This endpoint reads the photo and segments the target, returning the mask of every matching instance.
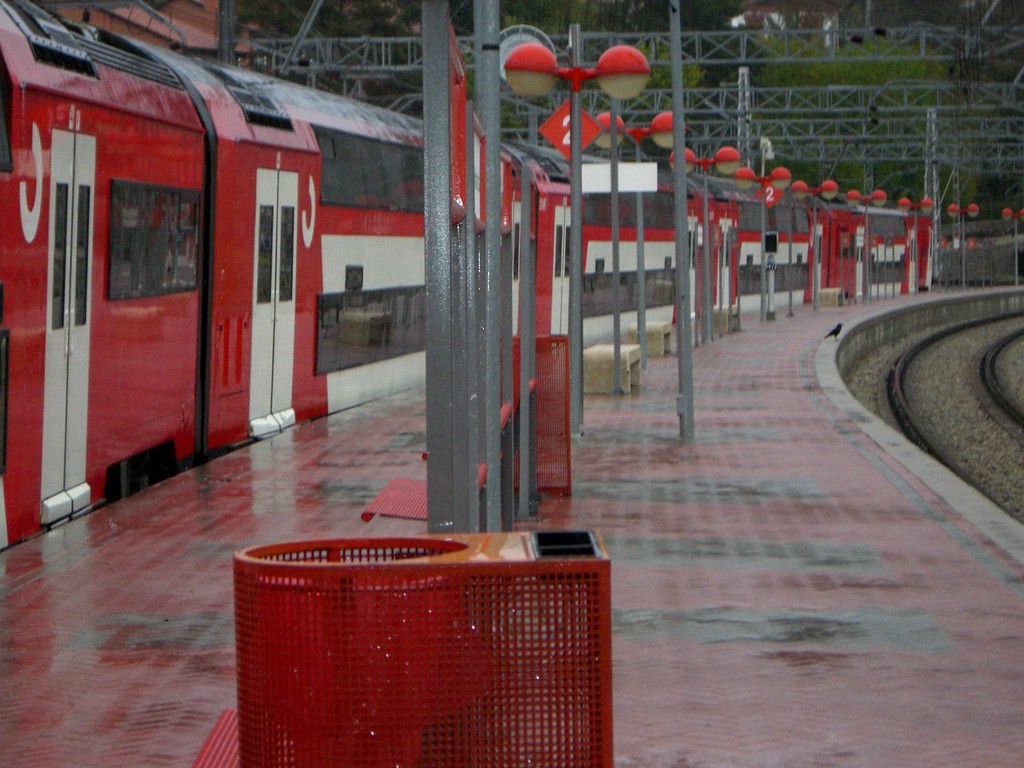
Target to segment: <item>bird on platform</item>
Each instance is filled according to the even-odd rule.
[[[829,331],[825,338],[833,337],[837,339],[842,329],[842,323],[839,323]]]

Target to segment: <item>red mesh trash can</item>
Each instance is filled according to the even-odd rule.
[[[587,531],[541,534],[507,534],[304,542],[248,548],[235,554],[235,578],[239,751],[241,768],[329,766],[425,768],[531,766],[611,766],[610,563],[598,539]]]

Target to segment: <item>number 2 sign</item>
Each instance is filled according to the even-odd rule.
[[[570,101],[566,100],[539,128],[539,132],[568,159],[570,159],[571,125]],[[602,129],[599,123],[585,111],[582,111],[581,128],[581,147],[586,148],[600,133]]]

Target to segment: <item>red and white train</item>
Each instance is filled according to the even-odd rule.
[[[424,377],[423,164],[419,121],[240,70],[200,64],[84,26],[62,22],[26,2],[0,2],[0,205],[6,213],[0,257],[0,395],[3,399],[0,548],[101,501],[119,498],[196,460],[301,421],[409,386]]]
[[[237,444],[414,385],[424,377],[423,132],[415,119],[242,70],[197,62],[49,15],[23,0],[0,0],[0,210],[5,211],[0,254],[0,548],[106,500],[114,500]],[[529,152],[535,183],[537,334],[566,333],[571,252],[568,168],[559,154],[536,149]],[[760,252],[745,222],[754,203],[728,183],[711,185],[714,303],[732,305],[752,291]],[[599,198],[584,205],[584,335],[592,338],[606,333],[611,305],[610,227]],[[644,205],[647,306],[654,316],[671,317],[675,250],[668,179],[662,191],[648,195]],[[856,291],[844,281],[858,244],[853,211],[819,205],[824,285]],[[621,235],[624,312],[636,306],[635,205],[626,201]],[[794,206],[793,266],[779,284],[804,291],[808,248],[808,206]],[[702,214],[701,187],[691,183],[688,218],[695,234]],[[906,234],[886,252],[905,271]],[[918,259],[905,289],[921,286],[927,267]],[[926,228],[915,231],[918,253],[925,253]]]

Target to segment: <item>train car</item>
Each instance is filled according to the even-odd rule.
[[[913,213],[907,215],[907,254],[906,267],[903,285],[903,293],[913,293],[930,290],[932,267],[932,259],[933,221],[930,215]]]
[[[865,220],[865,237],[869,244],[868,249],[869,261],[866,269],[862,275],[862,280],[866,281],[862,287],[862,293],[866,292],[872,299],[898,295],[906,278],[906,263],[908,234],[906,213],[894,208],[870,208]]]
[[[363,402],[422,380],[425,313],[423,258],[423,165],[421,124],[415,119],[250,72],[209,63],[195,64],[178,59],[172,63],[194,87],[198,110],[205,115],[212,138],[210,175],[211,251],[216,255],[210,272],[208,369],[204,389],[208,414],[206,451],[215,451],[254,437],[264,437],[296,423]]]
[[[796,202],[786,194],[778,202],[768,205],[763,202],[759,189],[748,192],[742,191],[737,194],[739,217],[737,226],[738,260],[736,271],[736,293],[738,300],[746,302],[761,300],[762,253],[767,260],[766,271],[774,282],[774,294],[768,293],[768,314],[772,314],[777,303],[790,293],[799,294],[802,302],[810,277],[808,258],[810,247],[810,217],[808,207],[802,202]],[[761,247],[762,229],[762,217],[765,246]]]
[[[568,165],[560,154],[534,146],[514,145],[518,165],[523,162],[529,163],[534,200],[532,230],[535,237],[536,265],[534,276],[536,287],[536,334],[540,336],[568,334],[569,324],[569,268],[574,261],[572,253],[570,182]],[[518,169],[515,173],[512,193],[514,228],[521,222],[521,200]],[[517,264],[514,269],[513,292],[513,307],[517,310],[514,328],[518,326],[519,269]],[[519,255],[518,237],[515,237],[514,252]]]
[[[870,208],[865,226],[865,208],[820,201],[818,205],[821,240],[821,288],[841,288],[844,301],[855,301],[864,299],[866,286],[870,285],[871,299],[917,291],[928,268],[928,245],[930,238],[930,221],[914,226],[912,218],[902,211],[891,208]],[[870,265],[865,265],[865,242],[870,242]]]
[[[203,130],[187,93],[172,73],[114,36],[66,24],[18,0],[0,3],[0,205],[8,214],[0,257],[3,310],[4,471],[0,480],[0,547],[31,534],[44,524],[89,507],[101,498],[128,493],[128,461],[144,472],[191,455],[194,442],[203,188]]]
[[[537,263],[537,311],[538,334],[568,334],[569,302],[569,268],[573,260],[571,251],[570,167],[564,157],[555,150],[536,146],[517,145],[517,155],[530,161],[534,180]],[[603,338],[610,334],[614,307],[612,284],[612,256],[609,195],[584,195],[582,219],[582,304],[585,340]],[[675,244],[672,181],[667,170],[659,177],[659,192],[643,194],[645,279],[646,306],[653,316],[668,319],[672,316],[675,279]],[[628,316],[636,312],[638,304],[638,239],[637,194],[625,194],[620,197],[620,311]],[[701,201],[692,182],[688,196],[691,258],[690,283],[692,291],[696,287],[700,234],[696,231]],[[517,197],[515,220],[518,221],[519,202]]]
[[[671,318],[675,292],[675,236],[672,179],[667,169],[659,173],[658,192],[620,194],[619,199],[619,267],[620,277],[619,312],[635,315],[639,302],[640,209],[642,205],[645,308],[650,318],[666,320]],[[582,299],[585,324],[589,321],[593,337],[607,337],[611,332],[614,309],[613,259],[610,194],[593,194],[584,196],[583,228],[584,270]],[[693,213],[700,206],[691,186],[689,200],[691,211],[690,224],[696,224]],[[691,290],[697,279],[697,261],[691,260]],[[690,242],[691,254],[696,252],[696,237]]]
[[[20,0],[0,3],[0,200],[20,215],[20,226],[6,228],[0,266],[0,397],[6,402],[0,435],[5,449],[0,467],[0,547],[101,502],[126,495],[177,470],[240,443],[422,381],[424,371],[423,168],[420,121],[241,70],[196,62],[75,23],[66,23]]]

